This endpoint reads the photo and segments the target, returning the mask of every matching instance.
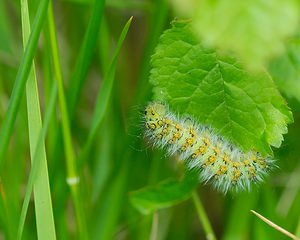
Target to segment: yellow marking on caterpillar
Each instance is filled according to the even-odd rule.
[[[162,133],[163,135],[167,135],[169,133],[169,129],[167,128],[163,128]]]
[[[206,147],[205,146],[201,146],[192,154],[192,158],[196,158],[197,157],[201,154],[202,156],[206,151]]]
[[[248,167],[248,172],[250,176],[250,177],[255,178],[256,176],[256,171],[254,167],[252,166],[250,167]]]
[[[189,118],[181,118],[176,114],[170,112],[167,106],[159,103],[150,103],[145,110],[145,124],[147,136],[158,146],[169,148],[170,152],[177,152],[179,158],[184,158],[186,164],[191,168],[199,168],[202,181],[211,181],[215,187],[225,192],[231,189],[239,190],[243,188],[248,188],[251,182],[260,182],[266,174],[272,163],[272,159],[268,157],[264,158],[257,151],[251,151],[245,152],[241,149],[235,146],[221,136],[215,135],[215,130],[197,123]]]
[[[232,163],[233,167],[238,168],[242,165],[240,164],[242,163],[235,161],[233,162]]]
[[[246,160],[243,161],[244,166],[250,166],[250,161],[246,159]]]
[[[180,132],[175,132],[172,137],[173,138],[169,140],[169,143],[175,143],[180,137],[181,139],[181,135],[182,136]]]
[[[164,118],[163,121],[165,124],[170,125],[172,123],[170,119],[168,119]]]
[[[210,146],[210,142],[208,138],[207,137],[203,137],[203,141],[206,146]]]
[[[151,128],[149,129],[155,130],[157,127],[158,126],[154,123],[148,123],[147,126],[147,128]]]
[[[213,148],[213,149],[215,153],[215,155],[219,155],[221,152],[220,148],[216,147]]]
[[[217,157],[213,155],[214,156],[210,156],[206,162],[203,164],[206,166],[210,166],[208,165],[214,164],[217,158]]]
[[[177,123],[176,125],[175,123],[175,129],[178,131],[182,131],[183,127]]]
[[[163,121],[162,120],[158,120],[158,122],[157,123],[159,127],[160,125],[160,127],[164,125]]]
[[[231,162],[227,154],[224,154],[222,157],[223,161],[226,163],[230,163],[231,165]]]
[[[189,133],[191,136],[192,137],[196,136],[195,135],[195,130],[192,128],[190,128]]]
[[[232,181],[236,182],[239,178],[241,175],[241,171],[240,170],[236,170],[233,172]]]
[[[216,174],[218,176],[220,176],[226,173],[227,171],[227,166],[226,165],[222,165],[219,169]]]

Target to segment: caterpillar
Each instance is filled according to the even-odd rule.
[[[215,134],[215,131],[210,127],[199,124],[192,120],[188,117],[182,118],[171,112],[165,104],[153,102],[146,106],[144,114],[145,130],[146,137],[150,139],[154,146],[160,147],[166,149],[169,155],[177,154],[180,160],[184,161],[187,165],[189,169],[198,169],[200,174],[200,181],[206,183],[210,182],[216,189],[225,193],[229,190],[241,190],[246,189],[250,190],[251,183],[256,183],[261,182],[273,164],[274,160],[269,157],[263,157],[258,151],[251,151],[245,152],[224,138]]]

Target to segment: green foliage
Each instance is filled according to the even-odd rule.
[[[0,43],[1,41],[0,48],[0,53],[3,52],[10,52],[11,50],[11,45],[13,44],[11,36],[10,27],[10,25],[7,16],[7,11],[5,7],[5,5],[3,1],[1,1],[0,4],[0,30],[1,28],[0,35]]]
[[[289,41],[286,47],[284,54],[278,58],[274,59],[270,62],[269,71],[280,90],[284,93],[289,97],[292,97],[300,101],[300,39],[296,38]]]
[[[146,187],[138,190],[131,193],[130,198],[131,202],[141,213],[146,214],[152,213],[160,209],[172,206],[187,199],[191,196],[192,192],[198,184],[197,172],[188,172],[183,180],[170,179],[162,181],[154,186]]]
[[[23,239],[37,239],[40,234],[56,233],[58,239],[133,239],[204,239],[216,233],[218,239],[283,239],[282,235],[251,215],[250,209],[254,209],[286,229],[300,236],[300,193],[299,138],[300,114],[299,101],[291,101],[290,96],[299,100],[298,73],[298,39],[291,39],[283,55],[271,61],[269,70],[280,90],[288,96],[289,105],[293,108],[295,122],[290,128],[282,148],[274,151],[277,167],[263,184],[247,193],[223,196],[207,185],[203,185],[196,191],[197,181],[176,178],[178,168],[172,159],[167,160],[162,151],[154,151],[143,137],[143,131],[141,111],[150,99],[152,86],[149,81],[150,58],[162,32],[175,16],[169,0],[71,0],[53,1],[55,8],[54,15],[48,14],[48,24],[43,24],[48,8],[48,0],[29,1],[29,10],[32,26],[31,38],[24,50],[20,36],[22,9],[18,1],[0,0],[0,169],[0,239],[17,239],[17,230]],[[151,78],[156,74],[158,82],[164,80],[165,88],[160,85],[155,87],[157,98],[171,104],[172,111],[192,115],[201,120],[200,111],[213,109],[217,101],[222,84],[226,86],[227,106],[231,106],[231,112],[222,112],[223,107],[202,123],[225,125],[229,119],[232,126],[234,120],[251,131],[257,124],[257,116],[251,114],[255,104],[250,100],[267,101],[260,105],[267,116],[262,116],[260,124],[266,121],[265,135],[260,137],[257,145],[262,145],[263,151],[272,142],[280,143],[280,138],[290,114],[267,73],[248,73],[236,60],[225,55],[228,51],[215,52],[201,46],[197,49],[199,31],[196,24],[187,31],[182,22],[178,25],[164,34],[158,47],[161,52],[166,51],[170,53],[169,59],[162,58],[160,66],[155,68]],[[232,50],[249,65],[259,64],[276,53],[274,46],[290,35],[293,27],[293,11],[285,16],[284,6],[294,6],[292,1],[270,1],[266,4],[275,8],[264,8],[262,18],[249,19],[246,13],[237,16],[244,35],[234,35],[237,31],[237,22],[232,22],[232,14],[243,5],[248,7],[245,12],[263,9],[259,0],[235,2],[232,8],[224,10],[211,22],[197,22],[215,12],[221,6],[228,6],[231,2],[205,0],[194,3],[206,5],[207,12],[200,16],[195,13],[197,24],[210,26],[202,40],[217,33],[222,22],[226,25],[224,44],[220,38],[215,45],[222,50]],[[66,182],[68,175],[67,157],[81,179],[75,195]],[[38,194],[47,200],[36,209],[38,202],[32,194],[33,187],[42,178],[46,179],[49,175],[50,188],[44,187]],[[34,57],[35,61],[37,86],[29,83],[28,91],[29,115],[26,108],[25,88]],[[258,21],[264,31],[266,39],[275,38],[267,44],[258,45],[261,34],[254,35],[246,30],[247,25],[255,27]],[[197,92],[191,97],[187,95],[176,101],[169,94],[189,93],[199,84],[204,92]],[[54,228],[52,223],[49,199],[50,192],[53,206]],[[190,85],[179,76],[187,71]],[[239,142],[242,137],[230,134],[230,140]],[[40,164],[47,159],[48,169],[40,170]],[[132,14],[134,18],[128,31],[129,23],[122,29]],[[164,97],[160,98],[159,88],[167,91]],[[39,224],[40,221],[49,222],[47,229]],[[209,71],[216,62],[220,67]],[[203,11],[192,5],[192,11]],[[67,137],[68,149],[62,143]],[[175,36],[182,41],[174,41],[173,36],[176,29]],[[38,121],[39,115],[43,115],[42,124]],[[245,36],[249,37],[245,51]],[[200,99],[202,105],[192,105]],[[41,107],[40,114],[37,106],[40,99]],[[183,5],[191,2],[178,0]],[[57,95],[59,81],[60,101]],[[272,99],[274,106],[267,106]],[[214,127],[222,134],[222,128]],[[248,135],[242,132],[246,142]],[[153,59],[159,64],[156,54]],[[215,95],[204,95],[215,91]],[[67,128],[67,136],[62,133]],[[254,119],[249,123],[250,115]],[[285,25],[284,31],[280,24]]]
[[[79,184],[79,175],[76,161],[75,157],[75,153],[72,142],[72,136],[71,134],[69,117],[68,113],[63,81],[62,68],[59,54],[58,43],[56,35],[54,18],[52,6],[51,4],[48,9],[47,20],[47,36],[49,36],[50,50],[51,54],[51,58],[53,65],[54,76],[58,90],[58,100],[60,109],[61,117],[61,121],[63,136],[63,140],[65,152],[65,162],[67,170],[67,183],[71,179],[74,181],[75,178],[75,183],[69,184],[76,217],[78,230],[78,234],[80,239],[88,239],[87,227],[84,213],[83,212],[83,206],[80,195],[81,194]]]
[[[35,210],[36,216],[38,239],[56,239],[56,236],[54,222],[52,207],[51,195],[49,183],[47,160],[44,141],[39,145],[39,135],[42,128],[42,123],[41,118],[39,96],[37,84],[35,65],[33,64],[29,73],[26,87],[27,107],[28,116],[30,149],[32,164],[37,164],[33,162],[35,151],[38,151],[39,155],[37,156],[39,164],[37,170],[41,174],[37,175],[34,187]],[[22,26],[23,40],[24,47],[27,44],[30,33],[30,24],[28,8],[28,4],[26,0],[22,0],[21,4]],[[21,219],[22,223],[19,228],[18,235],[18,239],[20,239],[23,231],[23,225],[26,215],[21,215]]]
[[[194,31],[207,43],[225,50],[234,51],[246,62],[248,66],[256,68],[260,66],[264,63],[271,57],[281,52],[284,47],[284,40],[288,37],[294,34],[298,27],[299,13],[299,3],[295,0],[288,0],[284,1],[278,0],[269,1],[259,0],[234,1],[228,0],[213,1],[205,0],[200,2],[196,0],[183,1],[173,0],[180,13],[184,8],[187,15],[194,19]]]
[[[93,7],[93,11],[84,39],[76,64],[76,66],[73,73],[72,78],[70,85],[69,98],[68,100],[70,116],[72,117],[78,96],[82,88],[87,75],[89,66],[92,60],[93,52],[95,47],[103,13],[105,4],[105,0],[95,0]]]
[[[30,71],[35,51],[37,47],[39,36],[45,17],[49,1],[50,0],[44,0],[40,2],[38,11],[35,18],[30,37],[26,46],[24,56],[23,54],[14,85],[7,112],[1,127],[0,138],[0,172],[4,159],[5,153],[7,149],[9,138],[12,132],[19,106],[20,106],[22,97],[24,92],[26,82]]]
[[[160,42],[152,59],[152,67],[150,81],[154,87],[154,100],[167,102],[174,111],[183,114],[188,114],[198,119],[201,123],[210,125],[216,129],[218,133],[228,138],[233,142],[246,150],[257,149],[263,154],[271,153],[271,146],[279,147],[283,139],[282,134],[287,133],[287,123],[292,122],[292,115],[284,100],[281,96],[269,75],[265,72],[253,73],[247,72],[239,62],[234,58],[222,55],[210,49],[204,48],[192,32],[191,24],[185,21],[173,22],[172,28],[164,33],[161,37]]]
[[[83,154],[86,154],[94,139],[98,129],[104,118],[109,102],[114,82],[117,62],[120,51],[132,21],[132,16],[127,22],[124,27],[119,38],[114,54],[114,55],[110,64],[107,72],[104,78],[104,83],[102,87],[102,91],[98,94],[96,104],[95,110],[92,121],[91,126],[91,130],[87,139],[87,143],[84,147]]]

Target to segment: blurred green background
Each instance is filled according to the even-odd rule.
[[[171,3],[163,0],[111,0],[103,1],[75,0],[53,1],[54,26],[57,36],[61,69],[61,76],[64,86],[64,99],[56,93],[57,76],[55,64],[59,62],[53,58],[53,38],[51,41],[51,18],[45,16],[37,48],[34,55],[42,117],[50,109],[52,99],[55,100],[54,110],[50,116],[45,142],[56,236],[60,239],[205,239],[205,234],[199,221],[192,201],[188,200],[170,208],[163,209],[149,215],[142,215],[129,203],[129,193],[142,187],[156,183],[164,179],[180,175],[173,161],[165,156],[164,152],[153,148],[143,137],[142,111],[144,107],[151,99],[151,88],[148,82],[150,67],[150,59],[161,33],[170,26],[171,20],[177,16]],[[252,208],[294,234],[300,220],[300,166],[299,162],[300,150],[300,103],[294,98],[286,97],[294,115],[294,122],[290,127],[281,148],[274,151],[278,166],[265,183],[245,193],[222,195],[207,185],[199,185],[198,192],[218,239],[234,240],[243,239],[290,239],[267,225],[249,212]],[[28,128],[28,123],[33,120],[31,115],[27,113],[26,95],[21,93],[15,122],[8,146],[1,162],[0,239],[16,239],[21,211],[30,172],[30,156],[29,137],[33,134]],[[15,0],[0,0],[0,120],[1,132],[5,128],[4,121],[18,71],[26,65],[21,61],[23,54],[23,47],[20,2]],[[37,228],[34,201],[33,195],[30,201],[23,232],[23,239],[37,239]],[[71,190],[66,181],[70,176],[69,161],[73,161],[80,181],[76,190]],[[36,16],[43,18],[38,13],[38,6],[44,1],[28,0],[30,22],[32,26]],[[122,29],[132,15],[133,19],[119,54],[117,50]],[[71,153],[64,147],[68,137],[64,132],[69,126],[62,126],[65,119],[69,124],[71,138]],[[52,239],[45,233],[50,227],[40,231],[40,239]],[[61,110],[64,103],[67,110],[67,120]],[[300,82],[300,71],[296,70],[295,79]],[[47,206],[42,205],[40,214]],[[35,94],[27,90],[26,94]]]

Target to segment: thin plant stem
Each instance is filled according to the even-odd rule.
[[[158,212],[156,212],[153,214],[152,221],[152,226],[150,236],[150,240],[156,240],[157,238],[158,229],[159,223],[159,216]]]
[[[206,213],[202,204],[202,203],[197,194],[196,191],[193,191],[192,195],[192,199],[196,208],[199,219],[203,227],[204,231],[206,234],[206,239],[209,240],[216,240],[216,237]]]
[[[296,236],[279,226],[271,221],[260,214],[253,210],[250,211],[259,218],[270,226],[277,230],[278,231],[289,237],[294,240],[300,240],[300,239],[296,237]]]
[[[48,11],[48,28],[50,40],[51,52],[53,62],[54,74],[55,78],[57,82],[58,90],[58,97],[61,114],[62,124],[62,129],[65,152],[67,172],[67,182],[69,185],[71,190],[71,194],[74,206],[75,212],[79,233],[79,239],[88,239],[84,213],[83,212],[79,191],[79,180],[80,180],[75,160],[75,154],[73,149],[72,142],[70,127],[69,118],[67,108],[66,99],[64,91],[64,86],[61,66],[58,47],[57,39],[55,30],[55,26],[52,5],[50,3]]]

